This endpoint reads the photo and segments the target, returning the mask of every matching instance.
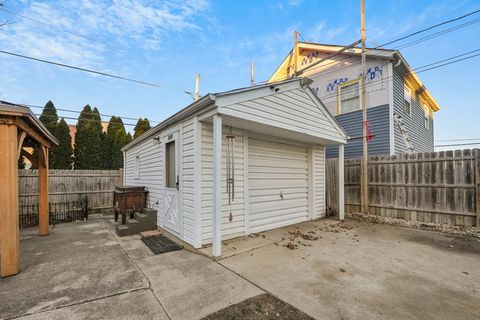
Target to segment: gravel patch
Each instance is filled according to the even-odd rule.
[[[350,219],[363,222],[379,223],[384,224],[409,228],[433,231],[441,232],[449,234],[469,236],[473,237],[480,238],[480,229],[475,227],[469,227],[450,225],[439,224],[431,223],[427,223],[415,221],[410,221],[401,219],[382,216],[371,215],[367,215],[359,213],[346,213],[346,216]]]
[[[245,300],[239,303],[235,304],[209,315],[201,320],[255,320],[259,319],[274,320],[272,319],[281,320],[315,320],[313,318],[287,303],[268,294],[263,294]]]

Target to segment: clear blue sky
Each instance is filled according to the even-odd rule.
[[[100,0],[56,1],[0,0],[4,8],[85,36],[95,41],[57,30],[0,10],[0,24],[7,22],[0,30],[0,49],[103,71],[165,85],[164,89],[153,88],[42,64],[0,54],[0,99],[15,102],[42,105],[50,98],[57,107],[80,110],[87,103],[98,107],[102,113],[162,120],[192,101],[183,91],[193,91],[195,74],[201,73],[200,93],[216,92],[249,85],[249,61],[256,61],[256,80],[265,80],[270,76],[292,46],[293,30],[299,30],[306,40],[338,44],[348,44],[359,38],[359,0],[351,1],[274,0],[270,1],[223,1],[211,2],[207,0],[162,1],[140,0],[108,1]],[[457,64],[423,73],[419,76],[443,108],[435,116],[435,139],[480,138],[478,122],[480,115],[479,85],[474,76],[480,72],[480,56]],[[480,1],[457,0],[435,1],[380,1],[366,0],[367,37],[371,40],[370,46],[383,43],[428,26],[480,8]],[[401,51],[413,68],[480,47],[480,22]],[[479,13],[461,22],[480,18]],[[65,117],[77,115],[61,112]]]

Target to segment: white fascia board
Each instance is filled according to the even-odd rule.
[[[214,106],[215,96],[211,94],[207,94],[200,99],[189,105],[171,116],[154,127],[150,129],[144,133],[140,136],[133,140],[120,150],[125,151],[160,132],[164,129],[198,112],[205,111]]]

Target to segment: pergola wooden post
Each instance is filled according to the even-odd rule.
[[[44,236],[49,234],[48,199],[48,151],[52,144],[59,144],[55,138],[34,115],[28,107],[6,103],[0,101],[0,222],[0,277],[16,275],[20,270],[19,215],[18,188],[18,161],[21,156],[28,158],[34,165],[38,166],[39,172],[38,200],[39,206],[39,235]],[[31,154],[26,151],[23,147],[37,148],[39,154],[38,163]]]
[[[38,177],[38,199],[39,221],[39,235],[44,236],[49,234],[49,219],[48,196],[48,149],[42,145],[39,149]]]
[[[2,277],[18,273],[19,269],[19,224],[18,201],[18,169],[17,154],[18,150],[17,145],[17,128],[11,120],[0,119],[0,157],[2,164],[0,167],[0,258],[0,269]]]

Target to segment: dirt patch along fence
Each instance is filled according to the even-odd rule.
[[[89,209],[96,210],[112,209],[113,205],[113,192],[116,186],[122,185],[122,170],[49,170],[49,204],[68,203],[78,201],[86,196],[88,197]],[[38,201],[38,170],[19,170],[19,206],[37,205]]]
[[[368,164],[368,179],[369,213],[375,215],[429,223],[465,226],[480,226],[480,149],[425,153],[369,157]],[[345,213],[357,213],[361,211],[360,179],[361,162],[360,158],[345,160]],[[331,214],[338,214],[338,159],[327,159],[326,166],[326,205]]]

